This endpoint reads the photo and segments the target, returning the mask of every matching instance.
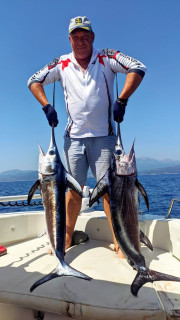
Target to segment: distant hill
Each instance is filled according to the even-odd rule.
[[[11,170],[2,172],[0,174],[0,181],[2,182],[19,181],[34,181],[38,179],[38,171],[29,170],[25,171],[20,170],[16,169],[15,170]]]
[[[161,168],[166,168],[173,167],[179,165],[180,165],[180,160],[173,160],[167,159],[163,160],[159,160],[152,158],[147,158],[143,157],[145,158],[138,158],[136,159],[137,167],[138,171],[151,170]]]
[[[162,168],[160,168],[149,170],[140,171],[139,173],[142,174],[151,175],[166,174],[180,174],[180,165],[175,166]]]
[[[175,174],[179,174],[180,172],[180,159],[179,161],[169,160],[159,160],[152,158],[138,158],[136,159],[137,165],[137,167],[139,174],[166,174],[170,173]],[[24,171],[16,169],[12,170],[6,171],[0,173],[0,182],[19,181],[34,181],[38,179],[38,171],[29,170],[25,171]],[[89,169],[88,176],[92,178],[92,174],[90,170]]]

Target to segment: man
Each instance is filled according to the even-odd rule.
[[[111,155],[116,141],[114,120],[122,123],[128,99],[137,88],[141,82],[147,68],[140,62],[118,51],[106,49],[100,50],[93,48],[93,44],[95,35],[92,29],[91,23],[88,18],[79,16],[75,18],[71,19],[69,27],[69,38],[72,49],[72,53],[61,56],[32,76],[28,81],[28,85],[32,93],[41,104],[51,126],[53,122],[55,126],[58,124],[57,113],[49,103],[44,91],[43,86],[59,80],[64,91],[68,121],[65,132],[64,153],[68,172],[71,173],[83,188],[86,181],[88,168],[90,167],[94,176],[97,181],[104,175],[110,164]],[[70,247],[75,224],[81,207],[81,199],[73,190],[69,190],[66,199],[67,224],[66,231],[66,248]],[[127,76],[119,98],[114,103],[113,92],[114,79],[117,72],[123,73]],[[103,203],[104,209],[112,230],[108,195],[103,196]],[[114,237],[115,250],[118,251],[118,246]]]

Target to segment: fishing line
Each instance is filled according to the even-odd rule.
[[[117,125],[117,137],[118,137],[116,145],[116,146],[120,147],[121,145],[123,149],[122,139],[121,139],[120,124],[118,120]],[[118,81],[117,72],[116,75],[116,88],[117,100],[119,96],[118,91]]]
[[[118,83],[117,72],[116,75],[116,88],[117,100],[119,96],[118,91]]]
[[[54,80],[53,93],[53,106],[55,110],[55,82]]]
[[[55,110],[55,82],[54,80],[53,91],[53,107]],[[54,138],[54,122],[52,122],[52,135]]]

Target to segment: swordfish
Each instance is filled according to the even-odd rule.
[[[79,194],[82,198],[82,190],[79,184],[65,169],[61,161],[55,139],[54,130],[54,124],[52,127],[51,138],[49,148],[45,155],[40,145],[39,147],[40,151],[39,158],[39,178],[30,189],[28,196],[28,204],[29,204],[35,192],[40,188],[43,204],[45,210],[47,230],[51,245],[56,255],[58,262],[56,269],[51,273],[34,283],[30,289],[31,292],[40,285],[54,278],[64,276],[73,276],[87,280],[91,280],[91,278],[69,266],[64,260],[65,250],[66,217],[65,198],[66,188],[69,187]]]
[[[91,205],[107,192],[109,195],[110,202],[111,218],[114,232],[117,242],[124,253],[133,269],[137,270],[137,274],[131,286],[131,291],[134,296],[137,296],[139,290],[145,283],[164,280],[167,281],[180,281],[180,278],[169,275],[148,269],[145,262],[145,259],[141,252],[140,241],[140,236],[138,220],[138,200],[139,196],[138,192],[140,192],[146,203],[147,207],[149,206],[147,194],[145,190],[137,178],[137,173],[134,148],[134,141],[129,155],[126,155],[123,147],[120,132],[120,127],[118,122],[117,131],[117,142],[111,160],[111,164],[106,173],[98,183],[91,193],[89,205]]]

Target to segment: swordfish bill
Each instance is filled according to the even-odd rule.
[[[64,276],[73,276],[87,280],[91,280],[91,278],[84,274],[76,270],[70,266],[64,261],[65,249],[66,218],[65,195],[67,187],[70,187],[82,197],[82,190],[79,184],[65,169],[61,161],[59,153],[56,144],[54,133],[54,124],[52,127],[51,138],[49,148],[45,155],[40,145],[39,147],[40,151],[39,158],[39,178],[30,189],[28,196],[28,204],[39,187],[40,188],[43,204],[45,211],[46,222],[47,230],[51,245],[58,261],[56,269],[51,273],[34,283],[30,289],[31,292],[40,285],[54,278]]]
[[[139,193],[143,196],[148,209],[149,207],[148,198],[145,190],[138,180],[137,177],[137,173],[134,148],[134,142],[129,155],[126,155],[122,145],[120,133],[120,128],[118,123],[117,141],[111,160],[111,164],[105,175],[102,178],[97,184],[90,196],[90,200],[89,204],[90,206],[108,191],[110,202],[111,218],[114,232],[117,242],[124,253],[133,269],[137,270],[137,274],[131,285],[131,291],[134,296],[137,296],[139,290],[145,283],[164,280],[167,281],[180,281],[180,278],[169,275],[148,269],[145,262],[145,259],[141,252],[140,239],[143,235],[139,231],[138,215]]]

